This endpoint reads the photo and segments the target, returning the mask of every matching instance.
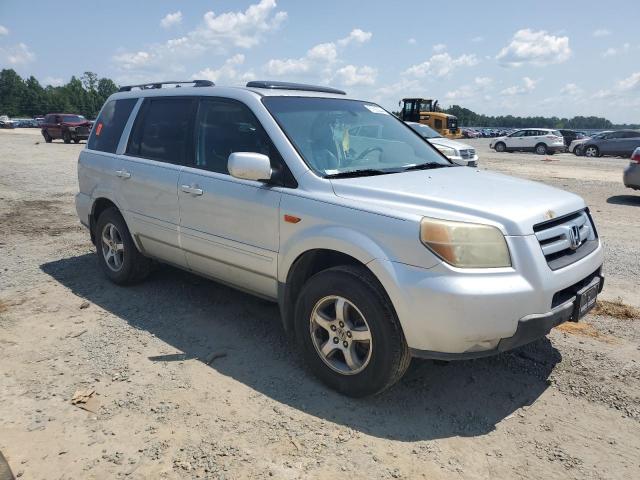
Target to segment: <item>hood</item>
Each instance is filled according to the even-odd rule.
[[[435,145],[439,145],[459,150],[476,149],[471,146],[458,141],[456,141],[442,137],[427,139],[431,144]]]
[[[577,195],[536,182],[465,167],[450,167],[431,170],[374,176],[331,180],[336,196],[359,202],[369,206],[378,205],[386,211],[399,211],[409,214],[454,220],[493,224],[501,227],[503,233],[510,235],[528,235],[533,233],[533,225],[586,208],[584,200]]]
[[[86,120],[85,121],[79,122],[62,122],[61,125],[74,127],[90,125],[91,123],[90,121]]]

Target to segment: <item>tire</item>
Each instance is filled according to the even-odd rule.
[[[336,391],[351,397],[363,397],[380,393],[394,384],[402,377],[410,363],[411,357],[401,327],[388,297],[373,275],[362,266],[338,266],[317,273],[306,282],[297,300],[295,308],[295,337],[306,364],[321,381]],[[350,352],[351,366],[347,360],[346,352]],[[336,310],[336,304],[345,306]],[[329,349],[326,355],[322,353],[325,348]],[[343,312],[342,317],[337,311]]]
[[[47,131],[45,131],[43,132],[43,136],[44,138],[46,143],[52,143],[53,138],[49,135]]]
[[[151,260],[141,254],[134,243],[127,226],[119,211],[113,207],[102,212],[97,221],[95,229],[96,249],[99,263],[107,277],[113,282],[119,285],[127,285],[139,282],[149,274],[151,267]]]
[[[546,144],[542,143],[540,143],[535,146],[535,153],[539,155],[545,155],[548,153]]]
[[[73,138],[73,142],[76,144],[79,144],[80,140],[81,139],[76,138],[74,140]]]
[[[67,131],[63,133],[63,140],[65,144],[70,144],[71,142],[71,137],[68,131]]]
[[[583,155],[582,148],[580,146],[576,146],[574,149],[573,153],[577,156],[581,156]]]
[[[498,142],[495,146],[495,151],[501,153],[506,151],[506,145],[502,142]]]
[[[587,146],[584,150],[584,156],[591,158],[599,157],[600,153],[598,147],[591,145],[593,146]]]

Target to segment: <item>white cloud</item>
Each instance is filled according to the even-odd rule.
[[[160,25],[164,28],[169,28],[182,22],[182,11],[178,11],[173,13],[169,13],[160,21]]]
[[[337,79],[343,84],[348,86],[363,85],[373,85],[375,82],[377,74],[377,69],[367,66],[358,67],[353,65],[347,65],[337,70],[336,75]]]
[[[64,80],[61,78],[48,76],[43,79],[43,85],[49,85],[54,87],[61,86],[64,84]]]
[[[437,44],[432,47],[434,52],[439,53],[445,51],[447,47],[445,44],[440,43],[438,44]]]
[[[35,55],[25,43],[19,43],[15,45],[6,47],[0,47],[0,58],[3,58],[8,63],[12,65],[25,65],[35,60]]]
[[[617,84],[618,89],[625,92],[630,91],[640,90],[640,72],[636,72],[626,78],[620,81]]]
[[[423,78],[427,76],[443,77],[448,75],[454,70],[461,67],[469,67],[477,64],[479,59],[474,55],[465,54],[455,58],[451,57],[449,53],[434,54],[430,59],[418,64],[413,65],[403,72],[402,75],[407,76],[414,76],[418,78]]]
[[[6,26],[0,25],[0,36],[5,36],[9,34],[9,30],[5,27]]]
[[[597,29],[593,32],[593,36],[596,37],[603,37],[611,35],[611,33],[608,29],[600,28],[601,29]]]
[[[489,77],[476,77],[471,85],[464,85],[457,89],[446,93],[445,98],[450,101],[466,99],[478,97],[484,94],[489,87],[493,84],[493,80]]]
[[[566,36],[556,36],[548,34],[545,30],[538,31],[534,31],[530,29],[522,29],[515,33],[510,43],[499,52],[496,58],[503,65],[516,67],[526,64],[530,64],[540,66],[561,63],[569,59],[571,55],[571,50],[569,46],[569,38]]]
[[[138,51],[126,51],[117,53],[112,59],[124,70],[153,69],[164,71],[169,70],[176,71],[182,69],[180,62],[183,58],[188,56],[193,57],[208,53],[222,54],[233,48],[249,49],[261,43],[265,35],[279,28],[287,17],[286,12],[276,10],[276,0],[261,0],[257,3],[251,5],[244,11],[234,11],[217,14],[212,11],[204,13],[201,24],[181,37],[172,39],[164,43],[150,45]]]
[[[470,40],[474,43],[479,43],[484,41],[484,37],[480,36],[477,36],[473,38]]]
[[[574,83],[567,83],[560,91],[561,94],[565,95],[574,96],[578,96],[582,94],[583,90]]]
[[[601,55],[605,58],[615,56],[629,52],[632,46],[628,43],[624,43],[621,48],[609,48]]]
[[[408,40],[408,44],[413,45],[415,45],[417,43],[415,38],[409,38]]]
[[[149,63],[153,59],[150,53],[143,51],[139,51],[137,52],[127,52],[120,54],[114,56],[113,59],[124,69],[129,70],[138,68],[143,67]]]
[[[368,42],[372,37],[372,33],[364,31],[358,28],[352,30],[348,36],[344,38],[337,41],[338,45],[343,46],[353,43],[362,44]]]
[[[320,43],[310,48],[303,56],[298,58],[272,59],[268,61],[264,67],[266,74],[274,76],[302,76],[307,75],[321,78],[323,82],[329,82],[335,79],[345,85],[351,86],[356,85],[372,85],[375,81],[377,74],[377,70],[371,67],[365,66],[360,67],[353,65],[340,66],[344,63],[339,58],[341,49],[352,43],[362,44],[370,40],[373,34],[355,28],[347,37],[333,42]]]
[[[218,69],[206,68],[192,75],[191,79],[206,79],[215,82],[225,82],[229,83],[238,82],[244,83],[256,77],[251,70],[243,73],[239,72],[236,68],[244,64],[245,58],[244,54],[237,54],[227,59]]]
[[[523,84],[518,86],[512,86],[505,89],[500,92],[503,95],[509,96],[520,95],[528,94],[534,90],[539,80],[534,80],[528,77],[523,77]]]

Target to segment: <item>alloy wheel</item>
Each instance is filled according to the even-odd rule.
[[[102,253],[106,264],[112,271],[117,272],[121,270],[124,262],[124,243],[121,235],[116,226],[112,223],[108,223],[103,227],[101,238]]]
[[[354,375],[365,369],[371,358],[373,345],[371,331],[364,316],[356,306],[344,297],[338,296],[327,296],[318,301],[312,311],[310,319],[310,334],[316,351],[325,364],[338,373],[345,375]]]

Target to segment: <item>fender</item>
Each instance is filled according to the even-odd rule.
[[[376,258],[387,260],[388,256],[380,245],[371,238],[347,227],[319,225],[311,228],[302,230],[288,238],[281,246],[278,258],[278,281],[282,283],[286,282],[289,270],[296,260],[307,251],[318,249],[327,249],[343,253],[353,257],[365,265]]]

